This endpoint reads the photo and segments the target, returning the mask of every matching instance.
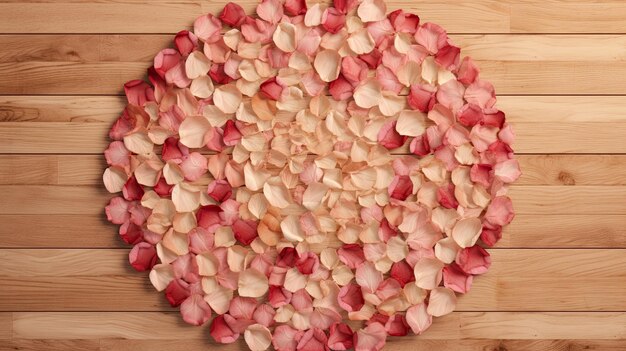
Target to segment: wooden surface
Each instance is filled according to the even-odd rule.
[[[485,77],[496,85],[500,104],[519,136],[515,147],[525,175],[510,190],[518,215],[496,248],[490,250],[494,261],[491,272],[476,279],[474,289],[459,301],[458,311],[437,320],[423,337],[392,338],[385,350],[513,351],[626,350],[626,80],[626,2],[619,0],[394,0],[388,8],[412,9],[425,20],[442,24],[461,47],[478,61]],[[0,350],[235,350],[244,349],[243,343],[220,347],[211,342],[206,328],[186,326],[161,295],[153,291],[146,276],[132,272],[125,260],[128,250],[115,236],[116,228],[105,222],[102,209],[110,197],[101,185],[107,129],[123,108],[122,83],[142,77],[156,51],[171,44],[172,34],[189,26],[198,14],[220,10],[223,0],[113,0],[15,1],[0,0]],[[256,1],[246,0],[240,3],[250,11]]]

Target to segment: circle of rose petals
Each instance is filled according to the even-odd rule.
[[[494,86],[479,78],[479,70],[470,58],[460,59],[460,49],[452,44],[443,28],[400,10],[387,14],[383,0],[341,0],[331,6],[299,0],[265,0],[256,7],[257,17],[248,16],[238,4],[228,3],[219,16],[203,15],[194,22],[193,32],[182,30],[174,39],[175,48],[161,50],[148,72],[150,83],[138,80],[124,84],[128,105],[110,130],[111,143],[104,153],[109,166],[102,176],[107,190],[123,194],[111,200],[105,211],[110,222],[120,225],[119,234],[126,243],[134,245],[128,257],[137,271],[148,271],[151,282],[191,325],[210,324],[210,335],[219,343],[232,343],[242,336],[251,350],[364,350],[381,350],[388,335],[422,334],[431,324],[432,318],[454,311],[457,293],[467,293],[474,275],[486,272],[492,262],[484,246],[493,246],[514,215],[506,186],[521,175],[512,151],[513,132],[496,106]]]

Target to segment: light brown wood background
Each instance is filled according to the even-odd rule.
[[[491,272],[478,278],[470,294],[460,299],[458,311],[437,320],[425,336],[391,339],[386,350],[472,351],[539,350],[626,350],[626,2],[622,0],[391,0],[388,8],[414,10],[425,20],[442,24],[466,53],[479,61],[484,77],[496,84],[500,108],[507,112],[519,135],[515,146],[525,174],[511,190],[517,217],[497,247],[491,250],[494,260]],[[244,350],[244,343],[218,347],[211,343],[206,327],[187,327],[159,293],[154,292],[146,275],[133,272],[125,261],[128,250],[116,237],[116,227],[106,224],[102,210],[110,197],[101,184],[106,132],[123,107],[122,83],[143,76],[155,52],[169,45],[175,31],[189,27],[197,15],[221,10],[223,1],[175,0],[124,0],[4,1],[0,1],[0,350]],[[256,2],[245,0],[243,6],[252,11]]]

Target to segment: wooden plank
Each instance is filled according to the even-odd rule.
[[[12,329],[13,317],[12,313],[8,312],[0,312],[0,340],[3,339],[8,339],[12,337]]]
[[[476,0],[448,3],[432,0],[421,1],[417,4],[409,0],[388,1],[388,11],[400,8],[419,14],[423,21],[431,21],[439,24],[453,33],[626,33],[626,28],[623,19],[626,15],[626,5],[618,0],[563,0],[551,1],[549,6],[538,0],[522,1],[504,1]],[[179,0],[173,1],[156,0],[149,4],[130,0],[112,3],[67,1],[59,2],[38,1],[31,4],[22,4],[13,0],[0,4],[0,32],[7,33],[173,33],[190,26],[195,17],[207,12],[218,13],[225,3],[221,1],[208,3],[204,2]],[[239,3],[251,14],[256,2],[247,0]],[[46,23],[38,23],[29,19],[43,17],[50,18]]]
[[[524,185],[626,185],[626,156],[622,155],[520,155],[516,157],[519,161],[523,174],[515,184]]]
[[[501,249],[491,251],[493,265],[488,273],[475,279],[470,293],[459,298],[458,311],[626,311],[626,302],[623,298],[626,294],[626,267],[622,263],[626,250],[556,250],[538,249],[534,250]],[[0,250],[7,263],[0,270],[0,277],[6,286],[0,292],[0,311],[168,311],[172,309],[160,293],[154,291],[145,273],[134,273],[127,262],[128,250],[8,250]],[[599,286],[602,292],[602,298],[591,298],[597,294]]]
[[[0,4],[0,33],[174,33],[190,27],[196,17],[208,12],[218,14],[227,1],[216,1],[208,2],[181,0],[168,1],[164,0],[153,1],[149,3],[129,0],[112,3],[92,1],[67,1],[50,3],[45,1],[29,4],[11,2]],[[461,3],[445,3],[435,0],[422,1],[418,4],[408,0],[388,2],[388,11],[400,8],[419,14],[423,20],[438,23],[452,33],[501,33],[509,31],[510,5],[488,0],[474,0]],[[244,7],[248,14],[252,14],[258,2],[246,0],[237,2]],[[46,23],[33,23],[29,19],[47,17]]]
[[[495,248],[626,248],[626,215],[591,215],[587,214],[571,215],[531,215],[517,214],[515,219],[505,230],[502,239]],[[117,248],[128,247],[117,237],[117,226],[108,223],[102,214],[91,215],[0,215],[0,248]],[[68,235],[68,233],[79,233],[79,235]]]
[[[147,274],[133,273],[130,267],[124,275],[114,276],[49,277],[23,277],[3,278],[3,287],[0,291],[0,297],[7,300],[0,302],[0,311],[165,311],[172,310],[163,293],[156,292],[150,282]],[[100,259],[97,257],[92,258],[96,261]]]
[[[493,60],[506,61],[542,62],[546,61],[567,62],[617,62],[626,60],[626,36],[619,34],[593,35],[585,34],[586,35],[567,34],[551,35],[547,34],[539,35],[518,34],[510,35],[504,34],[500,35],[480,34],[476,35],[460,34],[449,35],[455,45],[461,47],[464,55],[471,56],[474,60],[485,61]]]
[[[0,203],[0,214],[102,214],[104,206],[107,204],[111,195],[104,188],[92,186],[18,186],[6,185],[0,187],[0,191],[6,191],[6,195]]]
[[[126,104],[126,98],[122,96],[2,96],[0,99],[0,122],[40,122],[91,123],[98,122],[110,124],[120,115]]]
[[[413,349],[415,340],[455,340],[463,338],[536,340],[541,339],[582,339],[615,340],[626,339],[626,314],[614,312],[527,313],[521,312],[455,312],[440,318],[436,318],[431,328],[421,336],[390,339],[390,345],[408,345],[401,347]],[[62,312],[16,312],[13,321],[13,334],[16,339],[101,339],[119,338],[135,340],[170,340],[174,339],[191,340],[206,340],[213,345],[205,327],[195,327],[182,323],[177,313],[121,312],[80,313]],[[244,344],[240,341],[239,348]]]
[[[595,214],[599,215],[616,214],[622,214],[626,213],[626,204],[623,200],[626,196],[626,187],[618,186],[578,186],[574,187],[568,186],[512,186],[509,194],[513,201],[516,213],[523,214]]]
[[[575,122],[562,123],[558,122],[545,122],[529,123],[517,122],[514,116],[509,118],[517,135],[513,150],[519,153],[536,153],[540,154],[551,153],[626,153],[626,140],[621,136],[626,135],[626,124],[622,124]],[[83,123],[61,122],[50,123],[46,122],[2,122],[0,126],[0,137],[5,143],[1,152],[8,153],[61,153],[100,154],[108,145],[108,130],[112,124],[103,122]]]
[[[508,118],[514,125],[518,137],[513,149],[520,153],[626,153],[626,140],[622,137],[626,132],[626,116],[621,112],[626,106],[626,99],[619,97],[573,97],[569,96],[549,97],[528,96],[520,97],[507,96],[499,98],[499,107],[508,112]],[[123,108],[123,97],[55,96],[32,97],[2,96],[0,100],[0,137],[4,142],[2,153],[89,153],[100,154],[108,143],[107,136],[108,130]]]
[[[172,36],[162,35],[20,35],[14,36],[0,35],[0,46],[11,48],[0,55],[0,94],[122,94],[122,84],[129,80],[143,78],[155,55],[160,49],[171,45]],[[483,73],[482,77],[493,82],[499,94],[624,94],[626,91],[619,77],[626,73],[626,63],[623,59],[625,36],[605,35],[596,36],[512,35],[454,35],[454,39],[465,49],[463,53],[476,59]],[[131,46],[132,42],[141,42],[142,45]],[[600,64],[604,69],[598,70]]]
[[[559,215],[567,214],[596,215],[614,215],[626,214],[626,204],[623,200],[626,196],[626,186],[547,186],[513,185],[509,193],[513,201],[516,214]],[[26,186],[12,185],[0,185],[0,193],[4,194],[3,200],[0,204],[0,214],[101,214],[105,205],[113,195],[108,193],[102,186],[50,186],[30,185]]]
[[[515,185],[626,185],[626,155],[517,155],[523,174]],[[107,166],[103,156],[99,155],[0,155],[0,185],[102,185],[102,172]]]
[[[0,351],[30,350],[37,351],[58,351],[62,350],[83,351],[97,351],[101,350],[100,344],[100,340],[52,340],[48,339],[38,340],[16,339],[9,340],[0,340]]]
[[[151,63],[157,52],[167,47],[173,47],[173,34],[86,34],[64,35],[46,34],[24,35],[0,35],[0,44],[4,48],[0,54],[0,62],[80,62],[87,63],[110,62],[134,62]],[[598,35],[532,35],[450,34],[451,41],[463,49],[463,53],[479,61],[489,61],[493,60],[509,62],[521,61],[526,62],[620,62],[626,60],[626,36],[622,34]],[[142,45],[134,45],[139,41]]]
[[[387,340],[387,349],[402,351],[417,350],[442,351],[503,351],[510,350],[515,351],[519,350],[530,351],[567,351],[590,350],[615,351],[623,351],[626,340],[497,340],[475,339],[445,340],[423,340],[417,337],[392,337]],[[111,339],[101,339],[101,351],[152,351],[159,348],[167,349],[169,351],[182,351],[202,349],[207,349],[211,344],[209,340],[133,340]],[[240,343],[229,345],[221,345],[218,350],[225,351],[233,351],[245,349],[244,345]],[[24,339],[14,342],[22,342]]]
[[[531,215],[517,214],[513,222],[505,228],[502,240],[496,245],[501,248],[511,247],[516,248],[579,248],[617,248],[626,247],[626,216],[620,215],[605,215],[601,214],[591,215],[587,214],[571,215]]]
[[[123,244],[117,235],[117,228],[107,222],[103,212],[95,215],[0,215],[0,247],[20,247],[53,248],[57,247],[72,248],[121,248]]]
[[[626,107],[626,98],[618,96],[499,96],[497,105],[501,110],[506,112],[508,118],[516,123],[539,123],[548,121],[552,122],[569,123],[626,123],[626,116],[623,112]],[[62,122],[83,123],[102,122],[110,125],[120,114],[126,103],[125,97],[121,96],[4,96],[0,96],[0,122]]]
[[[598,1],[588,0],[577,1],[557,0],[549,3],[538,1],[512,1],[510,31],[514,33],[529,33],[533,32],[548,33],[626,33],[626,24],[623,19],[626,15],[626,4],[619,0],[602,0]]]

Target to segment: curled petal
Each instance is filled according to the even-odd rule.
[[[240,334],[233,331],[226,321],[227,318],[232,319],[229,315],[217,315],[213,320],[211,324],[210,330],[210,334],[216,342],[226,344],[235,342],[239,338]]]
[[[458,254],[456,260],[457,265],[465,272],[469,274],[481,274],[486,273],[491,264],[491,259],[489,254],[486,250],[479,246],[474,246],[461,250]]]
[[[131,265],[138,271],[143,271],[150,270],[157,262],[157,258],[156,251],[153,245],[145,242],[142,242],[135,245],[129,254],[129,260]]]
[[[239,5],[230,1],[228,4],[226,4],[219,16],[219,19],[225,24],[232,27],[237,28],[241,26],[244,21],[246,17],[245,10]]]
[[[327,344],[330,349],[335,350],[348,350],[353,348],[353,337],[354,333],[351,328],[347,324],[341,323],[335,323],[330,326],[328,341]]]

